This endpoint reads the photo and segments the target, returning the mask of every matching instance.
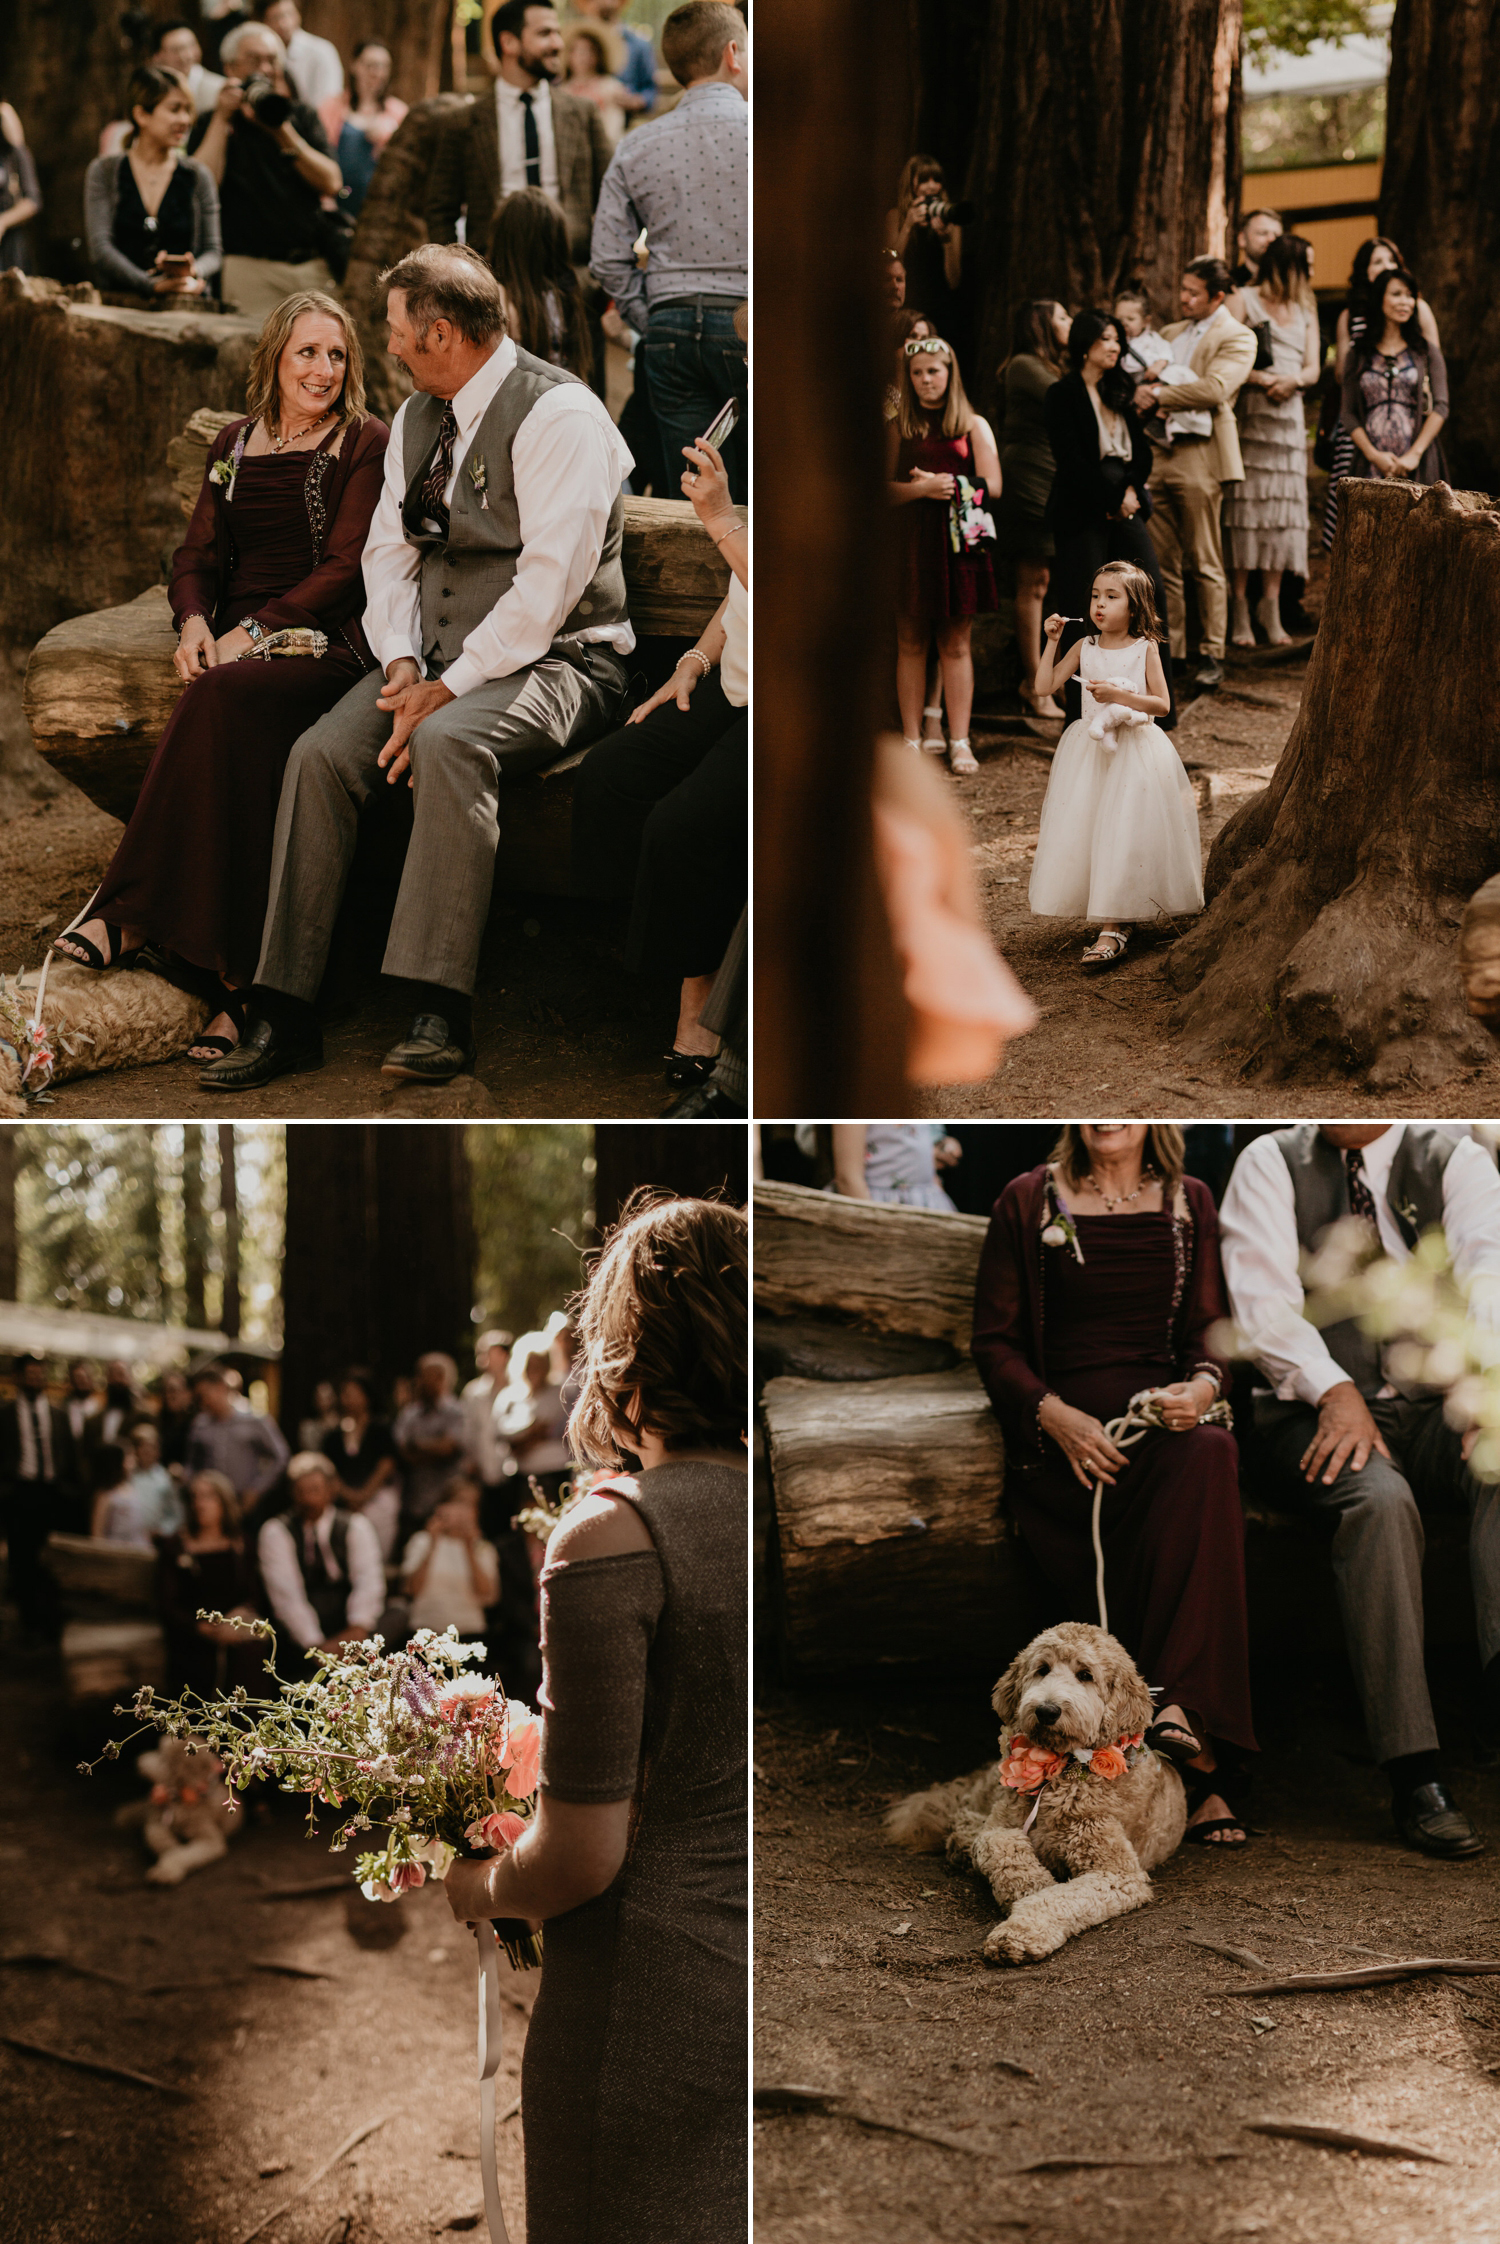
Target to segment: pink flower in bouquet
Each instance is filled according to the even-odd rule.
[[[502,1765],[507,1769],[506,1790],[514,1799],[529,1799],[534,1793],[538,1777],[541,1731],[538,1720],[524,1702],[508,1701],[509,1728]]]
[[[420,1887],[425,1882],[427,1873],[423,1863],[416,1861],[406,1861],[396,1865],[391,1872],[389,1883],[395,1893]]]
[[[491,1679],[482,1675],[459,1675],[441,1688],[438,1704],[440,1713],[449,1721],[472,1720],[487,1713],[495,1698],[495,1686]]]
[[[498,1852],[510,1848],[526,1829],[525,1819],[510,1811],[492,1813],[467,1827],[465,1836],[472,1845],[488,1847]]]
[[[444,1878],[455,1857],[456,1849],[438,1837],[425,1838],[413,1837],[411,1844],[411,1852],[414,1862],[424,1864],[436,1881]]]
[[[1064,1759],[1022,1737],[1011,1739],[1010,1753],[1001,1763],[999,1772],[1002,1783],[1008,1787],[1026,1792],[1036,1791],[1066,1765]]]

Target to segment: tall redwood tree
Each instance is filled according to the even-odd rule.
[[[1401,246],[1437,315],[1450,382],[1451,414],[1444,442],[1454,484],[1494,492],[1500,485],[1500,390],[1494,376],[1500,345],[1500,294],[1494,281],[1500,249],[1500,14],[1466,0],[1398,0],[1392,24],[1387,133],[1379,223]]]

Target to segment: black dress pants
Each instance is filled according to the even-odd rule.
[[[686,713],[671,701],[595,743],[574,775],[572,840],[575,885],[582,894],[632,897],[626,954],[632,969],[680,979],[716,973],[747,897],[749,711],[731,705],[715,670],[695,687]]]
[[[1083,528],[1054,531],[1054,552],[1049,591],[1049,611],[1087,618],[1094,575],[1108,561],[1128,561],[1140,567],[1152,579],[1159,625],[1166,632],[1166,589],[1143,513],[1124,521],[1103,517]],[[1164,639],[1159,649],[1172,707],[1161,728],[1170,731],[1175,726],[1177,715],[1170,649]],[[1076,721],[1082,714],[1081,691],[1075,676],[1065,688],[1064,703],[1067,722]],[[1087,619],[1080,625],[1065,625],[1058,646],[1059,656],[1093,630]]]

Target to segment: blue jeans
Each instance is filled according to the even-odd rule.
[[[667,472],[666,498],[680,497],[679,478],[687,466],[682,449],[705,433],[716,414],[731,396],[738,400],[741,416],[723,451],[733,500],[742,505],[748,498],[747,397],[747,347],[735,331],[731,310],[684,303],[652,311],[643,344],[651,406],[660,430]]]

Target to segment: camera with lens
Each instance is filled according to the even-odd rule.
[[[928,225],[945,224],[963,226],[972,222],[976,214],[975,204],[966,201],[950,202],[941,197],[927,197],[924,206]]]
[[[260,125],[273,132],[278,131],[290,118],[292,107],[291,99],[278,92],[273,82],[264,76],[255,75],[245,81],[242,90],[243,102]]]

